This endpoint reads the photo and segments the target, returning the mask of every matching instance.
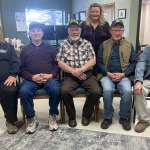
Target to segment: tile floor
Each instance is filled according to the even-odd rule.
[[[136,125],[132,123],[132,129],[131,131],[127,131],[123,130],[121,125],[118,122],[119,116],[118,118],[119,102],[119,98],[114,98],[114,107],[115,113],[113,119],[113,124],[108,128],[110,129],[104,130],[100,128],[100,124],[103,119],[103,104],[102,99],[101,97],[100,110],[100,121],[101,122],[97,123],[93,121],[92,121],[89,126],[86,127],[81,125],[81,121],[82,109],[85,99],[83,98],[76,98],[74,101],[75,103],[77,115],[77,122],[78,124],[76,128],[81,129],[91,130],[101,132],[115,133],[128,135],[139,136],[150,137],[150,127],[147,128],[145,132],[141,133],[136,133],[134,130],[134,126]],[[40,100],[36,100],[34,101],[35,105],[36,114],[38,118],[40,123],[43,124],[47,124],[48,119],[48,108],[49,110],[48,104],[48,100],[46,99],[42,99]],[[3,116],[3,112],[1,108],[0,109],[0,134],[4,133],[6,131],[5,120]],[[18,117],[20,121],[22,118],[20,107],[20,103],[18,106]],[[68,127],[68,124],[60,124],[59,121],[59,115],[58,117],[58,123],[60,127]],[[148,108],[150,108],[150,101],[148,101]],[[67,118],[66,116],[66,120],[67,122]],[[137,118],[136,121],[137,123]]]

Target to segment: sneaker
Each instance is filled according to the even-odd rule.
[[[11,123],[7,121],[6,120],[7,132],[10,134],[14,134],[18,132],[18,129],[16,125],[14,124],[16,123]]]
[[[36,131],[39,124],[38,119],[37,121],[37,117],[33,117],[29,119],[27,119],[27,124],[26,133],[31,134],[35,132]]]
[[[120,117],[119,122],[122,126],[123,129],[127,131],[131,130],[130,120],[127,118],[121,118]]]
[[[108,129],[109,127],[112,123],[112,119],[104,119],[101,124],[101,128],[104,129]]]
[[[58,127],[56,120],[56,115],[54,114],[50,114],[48,119],[49,129],[51,131],[55,131],[59,128]]]
[[[149,123],[148,122],[140,121],[139,121],[135,127],[136,128],[134,128],[136,132],[140,133],[145,131],[145,130],[149,125]]]

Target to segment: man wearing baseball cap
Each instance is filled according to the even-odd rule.
[[[120,108],[119,115],[120,117],[119,122],[122,126],[123,129],[128,131],[131,130],[130,119],[129,121],[130,115],[130,110],[132,99],[132,81],[134,77],[134,72],[137,60],[136,58],[136,54],[133,46],[130,42],[123,38],[124,29],[124,25],[122,20],[117,19],[112,22],[111,26],[110,31],[112,37],[108,40],[103,42],[99,49],[97,62],[98,62],[99,73],[98,77],[101,83],[103,90],[104,112],[104,119],[101,124],[101,128],[103,129],[107,129],[112,124],[112,120],[114,112],[114,109],[112,105],[113,99],[113,94],[115,90],[115,88],[117,88],[120,94],[121,99],[120,104]]]
[[[66,107],[66,110],[69,118],[68,125],[71,127],[76,127],[77,124],[76,119],[76,113],[73,98],[76,92],[76,89],[80,87],[84,88],[87,93],[87,96],[86,101],[84,105],[82,116],[82,125],[87,126],[90,122],[94,108],[94,106],[98,101],[100,97],[100,90],[99,86],[97,82],[93,77],[93,73],[92,69],[96,62],[95,54],[92,46],[91,43],[84,39],[80,38],[81,30],[80,25],[78,21],[73,19],[69,21],[68,28],[68,32],[69,36],[61,45],[59,51],[57,55],[57,58],[59,66],[64,72],[65,75],[63,83],[61,87],[61,97]]]
[[[38,124],[38,122],[37,118],[35,114],[33,99],[36,91],[40,88],[44,88],[49,96],[50,97],[49,102],[50,109],[49,110],[49,119],[48,117],[49,130],[54,131],[58,129],[58,126],[56,122],[56,117],[58,114],[58,106],[60,98],[60,86],[57,77],[59,70],[57,61],[55,60],[56,54],[57,52],[53,49],[51,45],[42,41],[43,34],[43,25],[40,23],[36,22],[32,22],[29,26],[29,35],[31,40],[30,44],[27,45],[22,49],[20,57],[21,61],[21,70],[22,76],[24,79],[21,86],[20,93],[19,91],[21,101],[23,105],[25,112],[28,124],[26,129],[26,133],[31,134],[35,132],[37,128]]]

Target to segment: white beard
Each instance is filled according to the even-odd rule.
[[[73,41],[77,41],[81,38],[80,37],[76,37],[76,38],[71,37],[69,38]]]

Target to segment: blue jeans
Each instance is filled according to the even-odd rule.
[[[113,117],[114,111],[112,104],[113,99],[113,95],[115,91],[116,86],[119,91],[121,99],[120,104],[120,109],[119,116],[122,118],[129,118],[130,114],[130,108],[132,100],[132,92],[131,83],[130,79],[126,77],[121,80],[122,81],[117,82],[113,82],[109,77],[105,76],[101,78],[101,84],[103,89],[103,93],[104,109],[104,118],[107,119],[111,119]]]
[[[21,88],[19,92],[20,97],[21,101],[22,104],[27,118],[30,118],[35,116],[34,105],[33,99],[36,91],[40,88],[44,88],[47,92],[50,98],[49,99],[49,104],[50,108],[49,110],[49,114],[54,114],[58,115],[59,113],[58,109],[58,105],[60,100],[60,87],[59,80],[56,78],[55,78],[48,80],[45,84],[41,84],[43,85],[30,81],[24,80],[22,83]]]

